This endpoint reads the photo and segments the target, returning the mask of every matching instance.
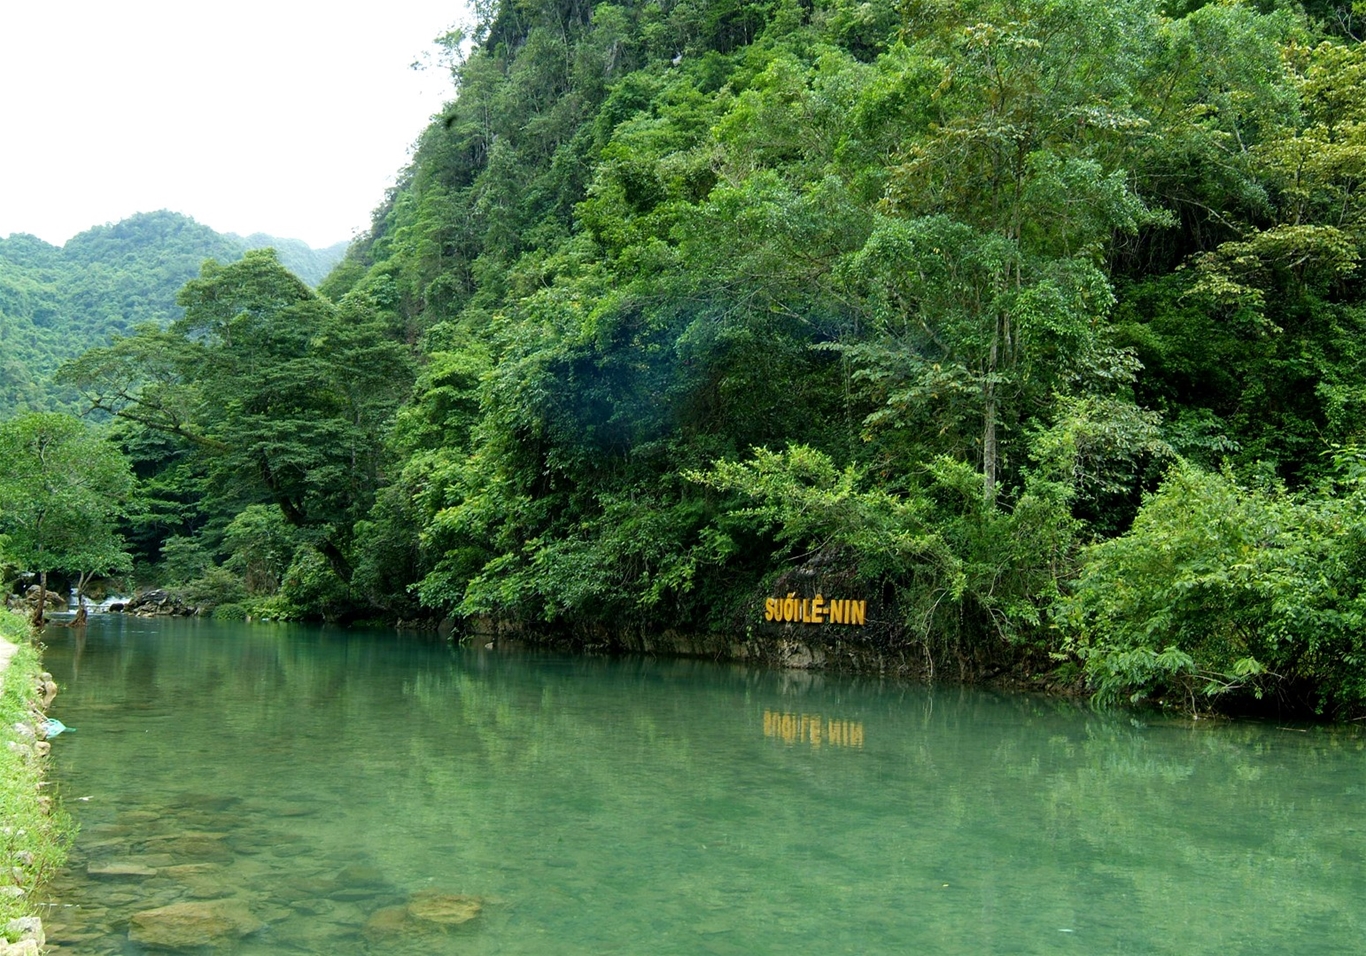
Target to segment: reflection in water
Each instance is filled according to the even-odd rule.
[[[65,954],[141,954],[155,943],[156,920],[208,912],[229,928],[222,951],[245,954],[834,953],[1332,953],[1358,950],[1366,888],[1363,737],[1352,732],[1292,732],[1262,725],[1147,724],[1051,701],[681,661],[611,660],[458,648],[421,638],[300,628],[114,618],[98,621],[86,636],[50,632],[47,664],[63,687],[52,714],[80,730],[54,741],[55,775],[83,830],[48,924]]]
[[[862,722],[838,719],[822,719],[821,715],[781,713],[765,709],[763,716],[763,732],[765,736],[778,738],[787,744],[806,743],[817,749],[826,744],[834,746],[862,748],[864,744],[864,730]]]

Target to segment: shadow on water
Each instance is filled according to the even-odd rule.
[[[48,933],[64,954],[137,954],[207,941],[232,953],[1147,953],[1329,953],[1357,948],[1366,878],[1366,837],[1362,836],[1363,738],[1350,732],[1292,732],[1264,724],[1161,724],[1054,700],[688,661],[573,657],[528,650],[465,649],[415,635],[105,617],[82,635],[51,633],[47,661],[63,688],[52,713],[79,730],[55,744],[55,776],[82,829],[68,871],[55,887]]]

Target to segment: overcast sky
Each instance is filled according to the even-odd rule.
[[[427,120],[454,94],[448,73],[439,68],[412,70],[412,62],[437,54],[432,39],[466,20],[464,0],[386,0],[350,4],[312,0],[235,0],[229,3],[139,0],[0,0],[0,236],[27,231],[59,246],[77,232],[139,212],[170,208],[222,232],[264,232],[319,247],[346,240],[365,227]]]

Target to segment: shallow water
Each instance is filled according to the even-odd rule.
[[[144,953],[128,931],[134,914],[171,904],[226,898],[250,914],[252,932],[220,950],[245,954],[875,954],[1322,954],[1360,951],[1366,917],[1366,739],[1353,732],[1243,724],[1152,723],[1045,700],[682,661],[603,660],[529,651],[468,649],[413,635],[104,616],[81,634],[50,628],[45,662],[63,688],[50,713],[75,730],[53,739],[54,777],[82,830],[45,922],[59,954]],[[403,907],[425,890],[477,900],[478,916],[456,927],[405,919]]]

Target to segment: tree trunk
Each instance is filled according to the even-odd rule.
[[[79,575],[76,593],[78,609],[72,623],[72,627],[84,627],[87,623],[87,612],[84,593],[85,588],[94,572],[83,572]]]
[[[354,570],[345,556],[338,546],[330,540],[325,539],[315,546],[328,562],[331,568],[340,580],[349,587]]]
[[[45,610],[47,590],[47,571],[41,571],[39,577],[39,589],[37,605],[33,613],[31,621],[32,625],[36,628],[40,628],[44,626],[45,622]]]
[[[998,463],[996,373],[998,361],[999,319],[991,343],[983,388],[984,406],[984,418],[982,448],[983,488],[984,499],[988,508],[995,507]]]

